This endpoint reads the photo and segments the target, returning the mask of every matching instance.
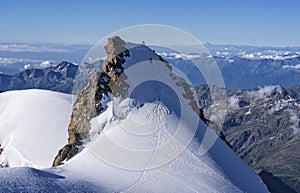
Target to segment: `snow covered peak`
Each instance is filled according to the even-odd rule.
[[[92,129],[90,132],[90,137],[91,141],[87,143],[85,149],[62,167],[63,171],[61,174],[77,174],[79,180],[85,179],[89,179],[100,185],[109,191],[114,192],[124,191],[125,192],[268,192],[260,178],[231,150],[219,139],[207,154],[201,155],[198,148],[201,142],[200,138],[206,128],[199,128],[199,132],[190,145],[179,155],[174,159],[158,167],[151,169],[140,170],[138,167],[146,162],[148,167],[156,161],[164,159],[169,152],[165,152],[165,154],[156,153],[148,155],[144,152],[153,149],[159,150],[159,147],[169,143],[177,127],[179,121],[176,115],[172,111],[162,104],[156,103],[147,103],[141,107],[133,105],[133,101],[125,104],[131,104],[128,106],[122,106],[130,113],[122,120],[117,120],[113,114],[112,104],[110,102],[106,111],[92,120]],[[138,170],[124,170],[117,164],[125,164],[137,167]],[[154,126],[157,122],[162,123],[149,132],[149,130],[145,131],[145,127],[149,122]],[[143,125],[138,128],[131,127],[129,131],[123,128],[128,122],[134,127],[133,121],[137,124]],[[177,150],[178,146],[174,145],[169,148],[170,153]],[[123,146],[123,151],[116,151],[117,146]],[[146,135],[141,135],[140,130],[148,134]],[[125,152],[131,150],[130,154]]]
[[[109,139],[127,148],[142,151],[149,150],[168,143],[179,121],[174,112],[161,103],[146,103],[141,107],[132,101],[124,104],[131,104],[127,108],[130,114],[120,121],[115,119],[110,102],[106,111],[95,118],[92,122],[93,128],[90,133],[91,139],[79,154],[62,166],[43,170],[30,168],[0,169],[1,190],[14,191],[16,182],[21,191],[24,186],[29,193],[38,190],[50,192],[57,191],[106,192],[230,192],[267,192],[266,188],[259,177],[237,156],[219,139],[206,155],[199,155],[200,136],[206,131],[199,130],[198,137],[194,138],[191,144],[175,159],[154,169],[142,170],[126,170],[113,166],[102,159],[100,152],[115,155],[117,159],[134,163],[134,159],[123,154],[114,154],[113,146],[108,143]],[[65,142],[67,135],[65,128],[68,122],[70,114],[70,100],[71,96],[50,91],[32,90],[13,91],[0,94],[1,126],[0,139],[4,150],[0,156],[1,161],[8,161],[9,165],[14,167],[29,166],[36,168],[42,168],[49,167],[56,150]],[[147,135],[140,136],[129,133],[135,130],[126,131],[122,128],[122,124],[132,120],[142,125],[159,123],[160,128],[155,128]],[[99,125],[103,125],[103,130],[99,135],[97,131]],[[158,158],[164,154],[157,154]],[[29,111],[34,107],[35,111]],[[18,112],[15,107],[19,108]]]
[[[103,70],[94,73],[87,85],[79,93],[73,106],[69,125],[65,127],[64,132],[68,131],[68,140],[58,153],[53,163],[55,167],[43,171],[25,170],[20,178],[27,178],[28,173],[37,176],[52,176],[48,178],[41,178],[44,184],[57,184],[49,187],[53,191],[63,189],[67,191],[72,191],[68,185],[76,183],[83,187],[93,187],[94,192],[250,192],[268,192],[262,181],[254,171],[246,164],[217,136],[215,132],[202,122],[199,108],[192,88],[185,79],[174,73],[174,68],[152,50],[145,45],[129,43],[124,41],[117,37],[109,38],[105,49],[107,53],[107,60],[102,63]],[[54,109],[55,105],[47,105],[49,111],[37,111],[43,119],[48,120],[55,125],[57,114],[64,120],[70,116],[69,112],[57,113],[62,109]],[[52,96],[50,101],[37,98],[33,101],[27,100],[43,107],[39,101],[57,104],[63,103],[60,96]],[[20,155],[35,155],[31,145],[28,149],[26,144],[23,149],[18,146]],[[22,131],[40,127],[51,128],[44,125],[38,125],[39,121],[31,121]],[[33,115],[28,113],[22,113],[4,119],[13,120]],[[54,151],[58,151],[57,146],[46,145]],[[34,144],[36,136],[29,136],[26,140],[31,139]],[[9,145],[4,144],[4,152],[8,150]],[[15,133],[14,129],[19,127],[10,126],[11,130]],[[28,182],[20,180],[26,187]],[[82,188],[75,191],[88,191]],[[22,165],[37,167],[26,163]],[[63,104],[58,107],[67,109]],[[52,117],[43,117],[50,114]],[[55,143],[61,146],[61,142]],[[49,144],[53,143],[52,138]],[[3,109],[6,109],[5,103]]]

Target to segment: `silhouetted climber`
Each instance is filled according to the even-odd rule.
[[[152,58],[151,57],[149,58],[151,65],[152,63]]]

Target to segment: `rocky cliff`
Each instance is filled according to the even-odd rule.
[[[91,119],[95,117],[105,109],[101,101],[104,97],[108,97],[111,92],[111,86],[117,79],[123,71],[124,69],[122,65],[126,62],[125,58],[129,56],[129,51],[125,47],[125,42],[116,36],[108,39],[108,42],[105,48],[107,55],[107,60],[103,62],[103,72],[95,72],[89,81],[86,87],[81,91],[79,93],[73,107],[70,123],[68,127],[68,144],[63,147],[58,153],[54,160],[53,166],[61,165],[63,161],[68,160],[78,153],[78,147],[82,144],[82,140],[86,139],[88,133],[90,129],[90,123]]]

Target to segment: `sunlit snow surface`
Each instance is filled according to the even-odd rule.
[[[69,120],[69,116],[72,110],[71,95],[63,94],[55,92],[42,90],[24,90],[20,91],[9,91],[0,94],[0,142],[1,146],[4,150],[0,156],[0,163],[7,163],[11,167],[27,166],[39,168],[51,167],[53,158],[57,153],[57,150],[66,144],[68,135],[67,132],[67,128]]]
[[[90,138],[82,151],[62,166],[49,168],[58,150],[66,143],[67,135],[66,130],[71,112],[71,96],[54,92],[38,90],[26,90],[0,93],[0,141],[4,150],[0,157],[2,161],[8,161],[10,165],[18,168],[10,168],[0,169],[0,191],[5,192],[115,192],[238,192],[268,192],[258,176],[231,150],[222,141],[218,140],[205,156],[198,153],[200,143],[206,129],[203,124],[199,126],[197,133],[189,147],[175,159],[168,163],[154,169],[132,171],[113,166],[101,159],[94,151],[101,148],[109,149],[103,141],[106,136],[120,144],[132,149],[147,149],[153,147],[160,143],[164,143],[172,133],[178,121],[176,115],[162,104],[156,103],[147,103],[141,107],[129,106],[130,112],[126,118],[120,121],[125,121],[130,117],[139,122],[163,120],[165,124],[155,132],[143,140],[128,134],[120,128],[120,123],[113,116],[111,106],[103,113],[92,121],[95,125],[103,125],[103,130],[99,135],[95,126],[90,133]],[[130,157],[119,158],[130,161]],[[13,150],[18,149],[18,154]]]

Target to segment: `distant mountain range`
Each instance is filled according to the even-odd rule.
[[[300,85],[300,56],[280,60],[270,59],[248,59],[235,56],[230,58],[214,56],[214,59],[219,67],[224,79],[225,87],[228,89],[255,89],[266,86],[275,85],[280,85],[286,88],[292,87],[296,85]],[[0,90],[16,90],[34,88],[51,90],[66,93],[71,93],[78,66],[69,62],[62,62],[56,66],[52,66],[41,69],[27,69],[13,75],[0,74]],[[193,66],[193,61],[208,56],[199,55],[187,61],[186,56],[182,55],[179,57],[167,55],[163,55],[169,63],[176,67],[186,74],[191,81],[195,86],[199,85],[206,84],[204,77],[200,77],[194,64]]]
[[[226,89],[255,89],[261,87],[273,85],[280,85],[287,88],[300,84],[300,56],[298,56],[282,59],[252,59],[244,58],[236,56],[230,57],[213,56],[215,62],[218,66],[222,74],[224,81]],[[162,56],[164,56],[168,62],[184,72],[195,86],[203,84],[206,84],[204,77],[199,77],[198,73],[194,73],[198,70],[193,63],[197,63],[198,60],[205,60],[205,57],[212,57],[212,56],[202,55],[169,55],[167,54]]]
[[[227,96],[226,102],[227,106],[227,114],[222,129],[228,141],[232,146],[234,151],[248,163],[253,169],[260,170],[267,170],[300,193],[300,156],[299,158],[300,145],[300,86],[295,86],[289,89],[286,89],[280,86],[270,86],[255,90],[244,90],[240,91],[226,90]],[[223,90],[222,88],[212,87],[208,88],[207,84],[197,87],[200,103],[206,117],[216,114],[212,102],[209,90]]]
[[[154,46],[150,46],[154,50],[171,64],[177,67],[186,74],[187,74],[195,86],[203,84],[206,84],[205,79],[194,73],[195,69],[191,63],[195,60],[205,57],[213,57],[220,69],[227,89],[252,89],[272,85],[280,85],[287,88],[300,84],[300,47],[276,47],[264,46],[260,47],[256,46],[218,45],[207,43],[202,46],[208,50],[208,55],[203,56],[195,52],[195,46],[181,46],[180,49],[185,53],[179,53],[174,50],[162,47]],[[68,45],[42,44],[0,43],[0,89],[5,90],[29,88],[44,88],[67,93],[71,93],[70,85],[64,90],[62,84],[70,84],[62,80],[66,77],[58,77],[56,82],[60,86],[44,86],[46,85],[28,83],[29,79],[24,74],[22,83],[15,84],[10,78],[10,76],[16,76],[24,71],[29,74],[36,69],[44,69],[49,68],[49,71],[56,69],[50,67],[56,66],[59,62],[64,60],[76,65],[80,63],[82,59],[91,47],[91,45]],[[11,86],[6,88],[6,84]],[[70,76],[75,78],[75,75]],[[46,82],[52,79],[51,77]]]
[[[30,89],[35,88],[56,91],[66,93],[72,93],[73,86],[73,82],[75,78],[78,66],[68,62],[63,62],[59,64],[59,65],[42,69],[28,69],[11,76],[12,75],[8,75],[0,74],[0,90],[4,91],[11,90],[15,90]]]

